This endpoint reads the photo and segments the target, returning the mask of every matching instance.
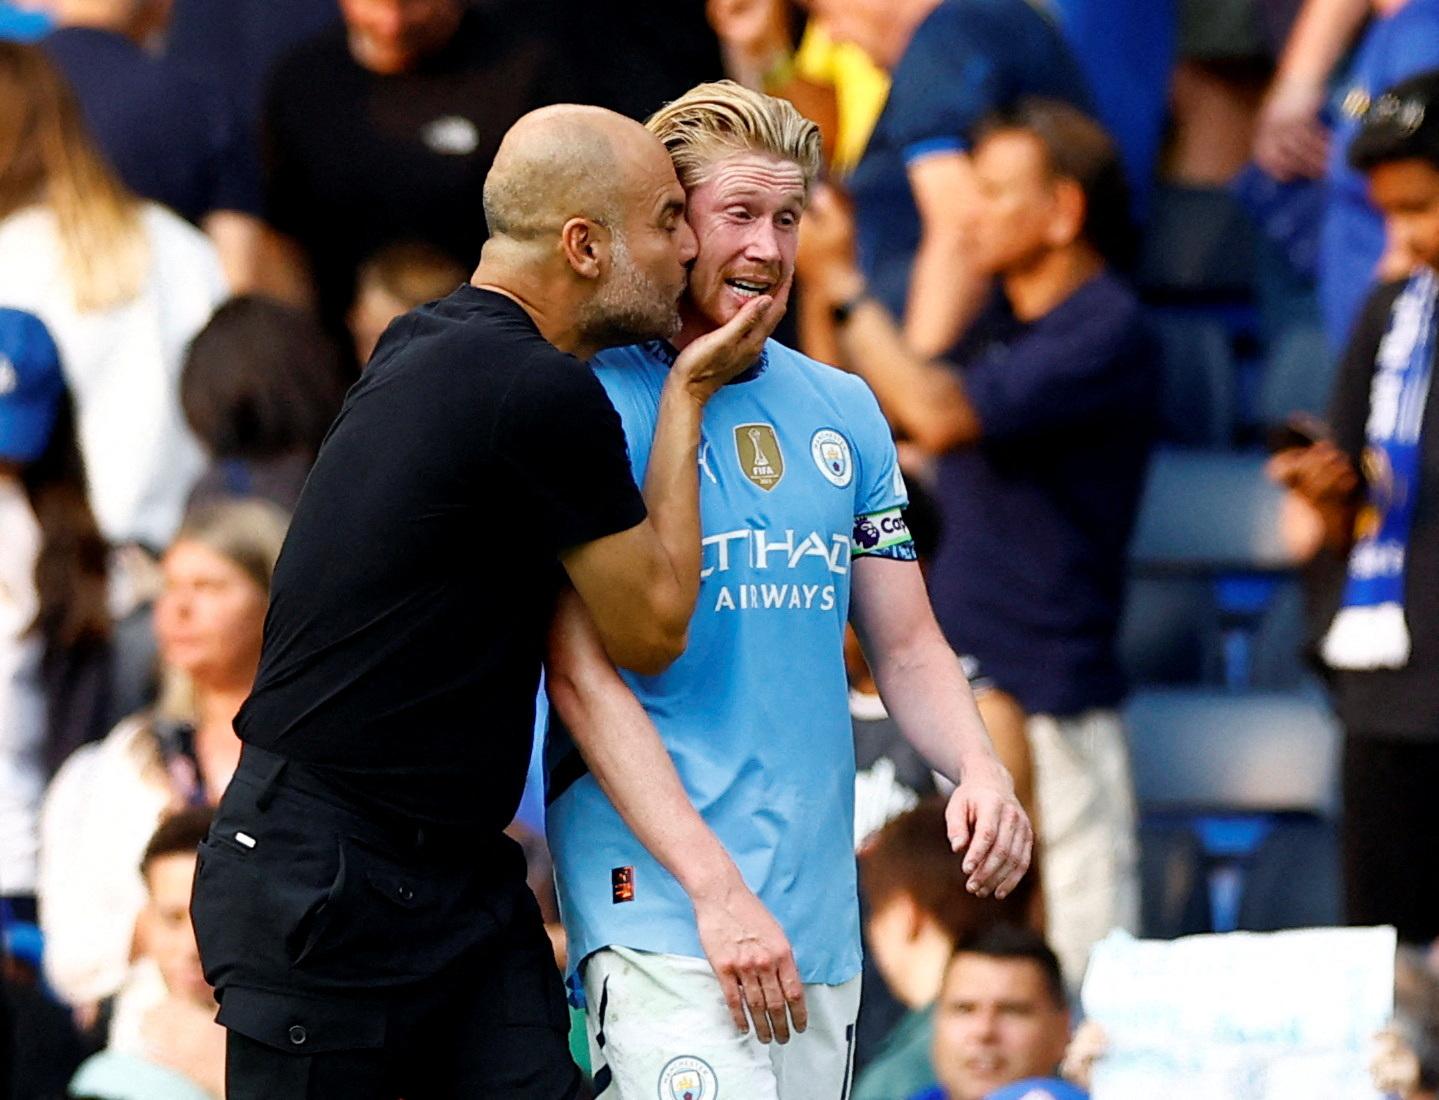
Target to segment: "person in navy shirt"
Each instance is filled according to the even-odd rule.
[[[1136,514],[1158,401],[1157,357],[1141,323],[1138,302],[1108,265],[1131,246],[1126,190],[1115,146],[1096,122],[1062,102],[1032,99],[980,126],[973,156],[978,198],[968,241],[976,267],[998,278],[1003,292],[970,330],[954,364],[925,360],[911,351],[885,307],[866,295],[863,278],[845,254],[847,227],[835,201],[817,201],[810,230],[825,294],[843,304],[835,310],[848,363],[872,384],[892,423],[937,459],[937,489],[946,533],[929,575],[936,611],[947,637],[1029,713],[1023,731],[1033,756],[1050,940],[1077,982],[1091,945],[1115,925],[1133,929],[1138,917],[1133,801],[1124,735],[1116,711],[1125,689],[1115,652],[1128,538]]]
[[[818,0],[814,9],[838,41],[854,41],[892,74],[891,90],[864,155],[848,182],[856,205],[859,259],[874,296],[904,322],[906,336],[916,352],[933,357],[947,352],[983,300],[984,283],[968,261],[960,230],[968,214],[973,183],[968,154],[975,125],[985,116],[1026,96],[1050,96],[1088,109],[1091,96],[1081,70],[1054,21],[1028,0]]]

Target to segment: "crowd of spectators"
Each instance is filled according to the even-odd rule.
[[[988,728],[1037,827],[1035,870],[1004,902],[971,897],[944,840],[943,785],[895,734],[854,636],[846,650],[858,770],[855,831],[869,959],[855,1051],[855,1100],[1082,1096],[1083,1058],[1060,1070],[1089,949],[1112,929],[1146,932],[1141,819],[1123,707],[1132,685],[1121,655],[1129,557],[1152,456],[1175,441],[1163,411],[1175,378],[1153,324],[1173,303],[1143,283],[1170,199],[1199,190],[1256,214],[1254,291],[1240,307],[1316,319],[1327,344],[1309,389],[1330,419],[1292,424],[1268,472],[1289,494],[1272,519],[1309,583],[1311,690],[1330,689],[1344,736],[1341,815],[1343,920],[1391,924],[1420,949],[1439,937],[1439,834],[1425,816],[1439,773],[1439,615],[1433,610],[1439,404],[1426,408],[1439,293],[1439,4],[1432,0],[808,0],[679,0],[662,6],[575,0],[17,0],[0,3],[0,927],[0,1098],[211,1098],[222,1093],[223,1042],[188,923],[195,848],[239,758],[232,722],[256,675],[268,588],[287,522],[330,423],[388,323],[467,279],[486,236],[480,189],[502,135],[525,112],[552,102],[593,102],[642,118],[695,83],[725,76],[789,99],[823,127],[828,179],[805,216],[797,288],[783,338],[867,380],[894,430],[913,491],[910,517],[941,626],[966,665]],[[1402,955],[1396,1020],[1375,1066],[1384,1087],[1417,1100],[1439,1088],[1439,966],[1415,950]],[[563,957],[536,797],[520,823],[558,959]],[[1217,313],[1264,357],[1274,318],[1237,322],[1232,300]],[[1240,451],[1269,426],[1252,419],[1223,442]]]

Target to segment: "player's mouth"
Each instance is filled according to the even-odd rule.
[[[754,298],[770,292],[775,283],[765,280],[741,278],[731,278],[725,280],[725,284],[738,294],[747,298]]]

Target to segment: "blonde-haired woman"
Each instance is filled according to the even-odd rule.
[[[108,541],[165,547],[177,527],[190,485],[203,467],[203,455],[187,428],[179,406],[178,381],[184,349],[227,292],[214,246],[198,230],[164,208],[138,200],[119,182],[89,139],[75,95],[41,51],[34,47],[0,40],[0,304],[39,315],[54,336],[78,413],[78,434],[97,520]]]
[[[42,813],[39,882],[40,920],[46,939],[46,974],[62,997],[77,1007],[92,1006],[118,991],[127,974],[135,918],[145,902],[139,864],[146,842],[165,813],[190,805],[215,804],[237,766],[241,745],[232,728],[233,717],[251,689],[258,665],[270,581],[287,522],[282,510],[259,500],[233,500],[201,508],[188,516],[162,561],[164,585],[156,604],[155,625],[166,685],[157,709],[124,719],[104,740],[81,748],[64,764],[47,793]]]

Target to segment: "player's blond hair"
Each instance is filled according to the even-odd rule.
[[[819,173],[822,161],[821,140],[818,125],[802,116],[789,101],[765,95],[728,80],[700,84],[662,108],[646,121],[646,128],[663,142],[671,157],[681,184],[688,190],[701,181],[715,162],[737,154],[763,152],[794,163],[802,170],[807,193]]]

